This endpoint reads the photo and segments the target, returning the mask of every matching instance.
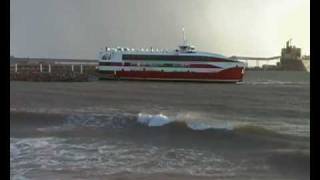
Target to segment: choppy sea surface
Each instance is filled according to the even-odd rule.
[[[76,83],[52,82],[10,82],[10,179],[17,179],[282,179],[310,179],[310,78],[308,72],[267,72],[248,71],[243,82],[236,84],[181,82],[123,81],[99,81]]]

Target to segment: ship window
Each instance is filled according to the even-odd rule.
[[[99,62],[99,65],[102,65],[107,66],[112,64],[109,62]]]
[[[221,59],[220,58],[204,56],[193,56],[175,55],[123,55],[123,60],[157,60],[182,61],[209,61],[213,60],[213,61],[217,60]]]

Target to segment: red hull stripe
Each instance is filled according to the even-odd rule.
[[[183,72],[169,72],[147,71],[128,71],[106,72],[101,71],[101,77],[104,78],[108,78],[115,79],[113,78],[128,79],[144,79],[165,80],[185,80],[214,81],[232,81],[236,82],[237,81],[241,81],[243,77],[243,73],[242,72],[243,68],[229,68],[231,69],[226,69],[218,72],[212,73],[205,73]]]

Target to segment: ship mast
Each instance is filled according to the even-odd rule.
[[[183,26],[182,30],[183,34],[183,45],[186,45],[186,41],[185,30]]]
[[[179,46],[179,51],[182,52],[186,52],[191,53],[189,52],[194,52],[195,48],[189,44],[187,42],[185,32],[184,26],[182,29],[183,37],[183,41],[182,45]]]

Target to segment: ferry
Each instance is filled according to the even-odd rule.
[[[183,43],[174,50],[149,48],[145,49],[137,49],[117,47],[118,48],[110,48],[106,47],[105,50],[99,52],[98,59],[99,57],[99,66],[97,67],[100,79],[115,79],[138,80],[159,80],[182,81],[197,81],[220,82],[232,82],[234,83],[242,81],[245,70],[245,64],[231,57],[226,57],[220,54],[197,51],[194,46],[187,43],[185,39],[185,35],[183,30]]]

